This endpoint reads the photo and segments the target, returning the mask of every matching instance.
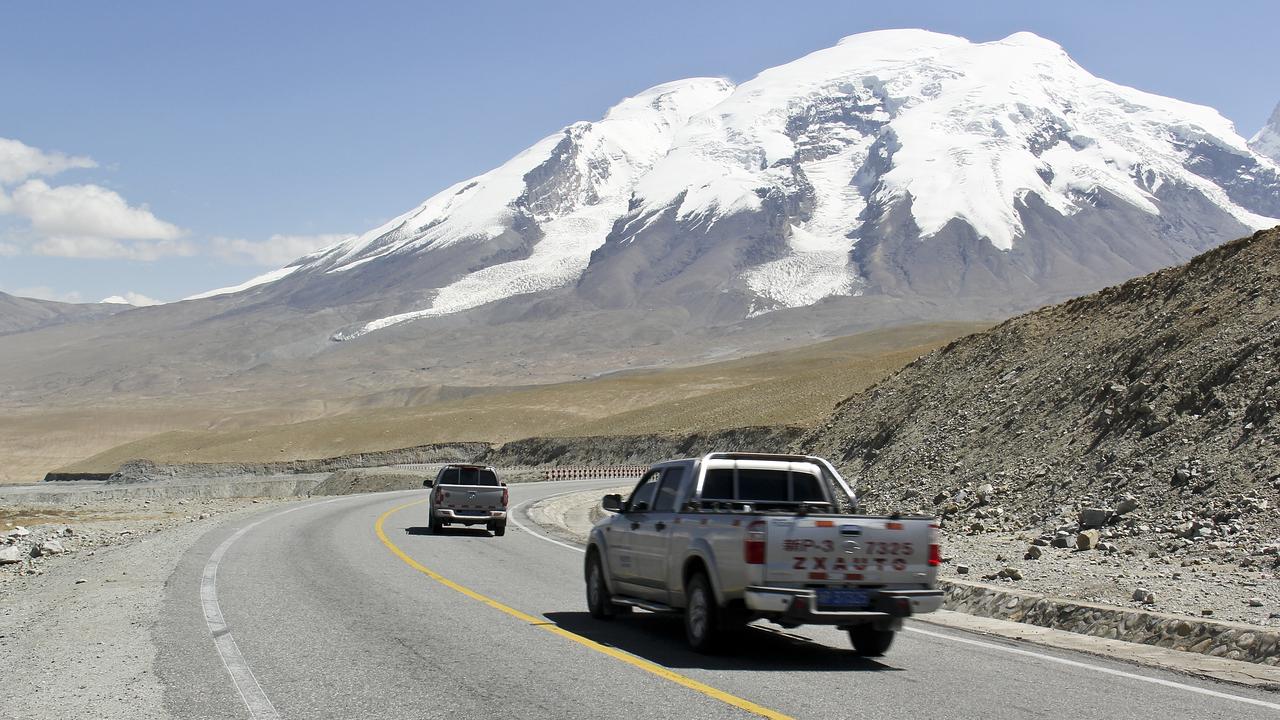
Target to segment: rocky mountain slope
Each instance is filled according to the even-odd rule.
[[[880,509],[923,509],[945,515],[951,526],[976,531],[1029,531],[1050,540],[1065,532],[1074,548],[1080,525],[1104,527],[1089,543],[1112,537],[1140,538],[1133,550],[1163,554],[1193,546],[1216,552],[1218,560],[1247,567],[1273,563],[1280,544],[1280,336],[1280,232],[1280,227],[1232,242],[1182,265],[1013,319],[924,356],[884,382],[843,402],[829,422],[800,441],[803,448],[835,459],[865,489],[868,505]],[[1110,512],[1081,517],[1088,507]]]

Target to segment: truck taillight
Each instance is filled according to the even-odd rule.
[[[502,490],[501,502],[503,507],[507,507],[509,500],[509,491],[505,486]]]
[[[442,488],[437,488],[435,493],[435,497],[434,501],[437,503],[443,502],[444,498],[444,492]]]
[[[766,553],[766,521],[758,520],[750,523],[747,527],[744,537],[744,559],[747,564],[759,565],[765,563]]]
[[[941,563],[941,555],[940,544],[930,544],[929,550],[928,566],[939,566]]]

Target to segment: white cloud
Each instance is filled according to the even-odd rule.
[[[0,257],[28,253],[57,257],[153,260],[166,256],[195,254],[195,246],[179,239],[186,233],[182,228],[158,218],[145,206],[132,206],[115,191],[93,184],[82,184],[53,186],[34,176],[50,176],[69,169],[98,167],[91,158],[43,151],[12,139],[0,138],[0,214],[27,220],[30,227],[9,235],[8,242],[0,243]],[[6,191],[3,186],[15,186]]]
[[[347,234],[288,235],[276,234],[263,241],[256,242],[242,239],[219,237],[213,238],[212,243],[215,254],[229,261],[269,267],[281,267],[323,248],[328,247],[351,237]]]
[[[52,187],[40,180],[30,180],[19,186],[11,194],[11,212],[28,219],[36,232],[50,237],[89,237],[122,240],[174,240],[184,233],[175,225],[158,219],[145,207],[132,207],[117,193],[96,185],[67,185]]]
[[[15,184],[33,176],[50,176],[72,168],[90,168],[97,167],[97,163],[89,157],[81,156],[70,156],[57,152],[46,152],[12,139],[0,138],[0,184]]]
[[[122,295],[114,295],[103,299],[99,303],[110,304],[125,304],[137,307],[142,307],[162,304],[162,302],[139,293],[131,292],[126,292]]]

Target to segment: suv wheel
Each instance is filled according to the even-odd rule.
[[[615,614],[615,609],[603,575],[603,569],[597,552],[591,552],[588,557],[586,571],[586,586],[587,602],[589,613],[593,618],[603,620],[611,619]]]

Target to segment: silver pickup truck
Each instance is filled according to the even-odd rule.
[[[943,592],[935,587],[940,555],[937,521],[929,517],[857,516],[854,492],[829,462],[812,456],[741,453],[714,453],[702,457],[655,464],[624,501],[620,495],[606,495],[602,506],[614,514],[601,519],[591,531],[584,567],[589,612],[600,620],[637,608],[658,612],[682,613],[688,642],[697,651],[712,652],[726,634],[758,618],[790,628],[805,624],[834,625],[847,631],[856,652],[869,657],[884,654],[905,617],[939,609]]]
[[[509,494],[505,483],[500,483],[494,468],[481,465],[451,464],[441,468],[434,481],[429,479],[424,482],[424,487],[433,488],[428,500],[429,525],[432,533],[439,533],[442,527],[451,524],[473,525],[482,524],[497,537],[505,535]]]

